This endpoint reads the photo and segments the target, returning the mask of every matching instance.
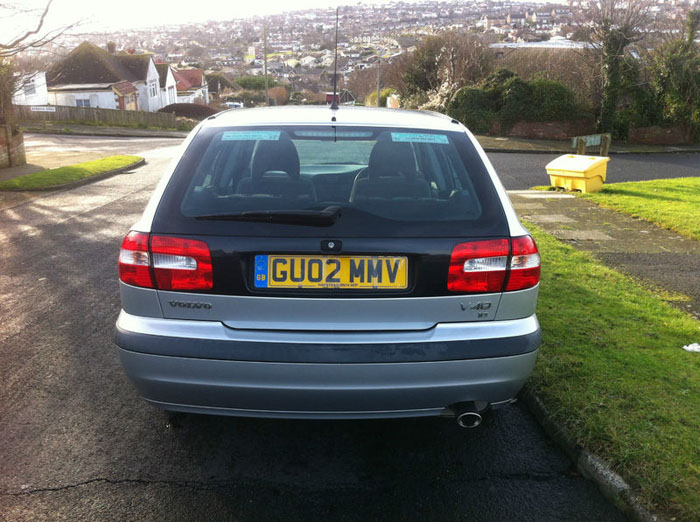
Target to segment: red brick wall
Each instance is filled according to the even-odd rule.
[[[577,121],[535,122],[528,122],[522,121],[515,124],[507,135],[511,137],[562,140],[577,136],[591,134],[594,132],[594,122],[591,120],[575,120]]]
[[[629,142],[654,145],[669,145],[688,144],[692,143],[692,136],[688,129],[680,127],[662,128],[655,125],[650,127],[636,128],[630,128],[628,140]]]
[[[13,132],[8,125],[0,125],[0,168],[22,165],[26,164],[26,159],[22,132],[16,128]]]

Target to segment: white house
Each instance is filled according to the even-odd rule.
[[[53,86],[48,88],[48,103],[52,105],[127,110],[138,110],[138,92],[136,86],[127,81],[113,83],[89,84],[70,84]]]
[[[177,103],[191,103],[200,102],[205,104],[209,104],[209,99],[208,84],[202,69],[171,69],[176,82],[177,90]]]
[[[50,87],[48,91],[48,103],[52,105],[99,108],[118,109],[111,83],[104,83],[102,84],[69,84]]]
[[[44,105],[48,104],[48,95],[45,72],[38,72],[21,76],[18,82],[18,87],[12,97],[12,103],[16,105]]]
[[[317,65],[317,60],[314,56],[306,55],[308,56],[303,56],[300,60],[301,65],[304,67],[311,67]]]
[[[146,54],[111,54],[104,49],[85,41],[72,51],[67,57],[53,65],[46,74],[50,102],[58,105],[83,106],[106,108],[120,108],[125,110],[138,109],[152,112],[162,108],[160,80],[152,55]],[[122,86],[115,89],[116,85]]]
[[[159,75],[160,86],[161,108],[177,102],[177,92],[176,81],[171,68],[170,65],[161,63],[155,65]]]
[[[155,112],[163,107],[160,90],[160,78],[153,59],[147,55],[139,55],[142,56],[148,56],[146,73],[144,81],[131,82],[137,87],[139,95],[138,97],[139,109],[143,111]]]

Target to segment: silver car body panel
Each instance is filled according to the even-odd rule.
[[[231,296],[159,291],[131,286],[120,282],[122,309],[132,315],[148,317],[161,317],[213,321],[221,321],[230,327],[248,329],[330,330],[424,330],[438,323],[519,319],[535,315],[539,285],[529,289],[501,294],[491,294],[414,298],[354,299],[337,299],[317,298],[313,299],[269,297]],[[187,307],[188,303],[195,306],[199,304],[199,308]],[[485,303],[490,303],[488,309],[484,309]],[[204,309],[203,304],[212,306]]]
[[[245,329],[310,330],[384,330],[426,330],[441,322],[481,321],[493,318],[498,307],[501,294],[488,294],[476,296],[464,296],[400,298],[308,298],[187,294],[175,292],[158,291],[160,302],[165,318],[184,319],[220,320],[232,328]],[[205,303],[211,307],[188,308]]]
[[[280,343],[329,344],[363,344],[380,345],[384,343],[433,343],[455,341],[497,339],[524,336],[538,331],[539,325],[535,316],[510,321],[459,323],[441,323],[424,330],[395,332],[391,331],[350,332],[339,329],[333,332],[319,331],[257,330],[231,328],[218,321],[185,320],[165,319],[132,315],[122,311],[117,322],[117,327],[128,332],[155,336],[202,340]]]

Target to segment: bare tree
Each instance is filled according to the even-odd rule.
[[[493,55],[488,46],[480,36],[468,33],[464,34],[453,31],[449,31],[443,34],[443,45],[437,60],[442,64],[442,83],[447,82],[458,87],[476,83],[485,77],[493,68]]]
[[[33,23],[19,34],[6,41],[0,37],[0,59],[10,58],[24,51],[42,47],[54,41],[68,30],[78,25],[79,21],[55,28],[46,29],[46,20],[53,0],[48,0],[44,7],[39,9],[27,9],[20,3],[0,3],[0,18],[6,18],[15,17],[25,19],[29,17],[34,17]]]
[[[602,97],[598,125],[601,131],[608,132],[612,130],[621,90],[622,78],[622,65],[625,49],[630,45],[643,39],[649,30],[652,21],[651,10],[653,0],[571,0],[572,9],[577,13],[578,24],[587,28],[590,40],[594,47],[601,52]]]
[[[12,97],[16,89],[17,76],[14,62],[17,55],[26,51],[40,48],[54,41],[68,30],[78,25],[80,21],[55,28],[48,28],[46,22],[53,0],[48,0],[43,8],[35,9],[25,7],[20,2],[12,3],[0,1],[0,19],[28,20],[29,25],[20,29],[18,34],[12,36],[0,35],[0,124],[12,124],[14,120],[12,108]]]

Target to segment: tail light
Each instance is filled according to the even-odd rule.
[[[509,253],[509,244],[507,239],[497,239],[458,244],[453,248],[448,275],[448,287],[450,291],[476,293],[501,292],[505,279]]]
[[[213,272],[210,252],[207,244],[203,241],[166,236],[151,236],[149,245],[149,234],[131,231],[124,239],[119,258],[119,277],[122,282],[136,286],[166,290],[204,290],[211,289],[213,285]]]
[[[144,233],[130,231],[123,241],[119,256],[119,279],[125,283],[136,286],[154,288],[150,270],[150,259],[148,248],[149,235]]]
[[[504,291],[520,290],[535,286],[539,282],[540,272],[540,259],[534,240],[529,236],[512,238],[512,243],[507,239],[484,240],[458,244],[453,249],[451,256],[448,277],[448,290],[456,292],[471,293],[492,293]]]
[[[512,239],[512,253],[510,263],[510,273],[505,291],[521,290],[535,286],[540,281],[540,269],[541,265],[540,258],[537,247],[531,236],[520,236]]]

